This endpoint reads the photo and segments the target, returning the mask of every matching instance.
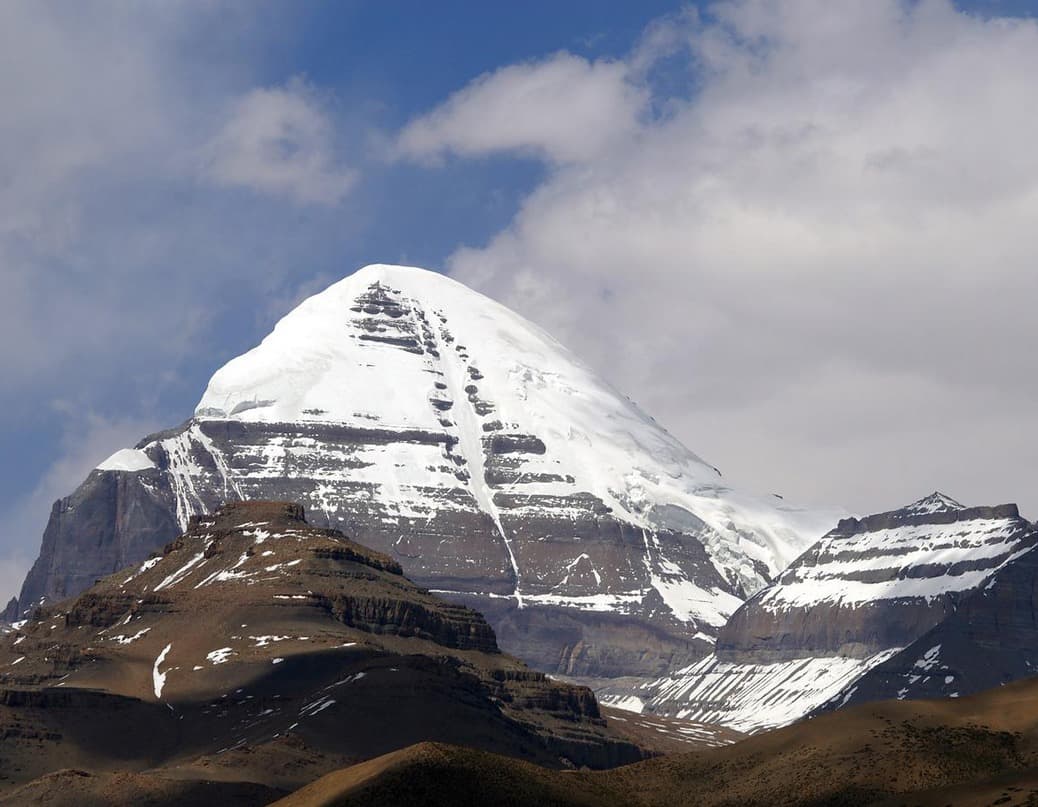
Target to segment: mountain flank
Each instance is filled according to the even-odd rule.
[[[309,525],[299,504],[279,502],[235,502],[210,515],[193,517],[189,529],[149,560],[101,580],[76,598],[39,607],[0,640],[0,793],[22,787],[20,799],[32,800],[57,791],[101,799],[104,794],[163,792],[167,801],[253,799],[261,792],[272,798],[300,787],[326,771],[419,742],[437,740],[516,756],[550,767],[603,767],[634,761],[650,753],[623,731],[623,721],[606,721],[590,689],[548,679],[498,648],[493,630],[477,611],[444,601],[403,577],[397,560],[352,541],[337,530]]]
[[[944,696],[958,697],[1034,674],[1038,658],[1038,613],[1034,606],[1038,592],[1038,528],[1020,516],[1015,504],[968,508],[937,492],[904,508],[859,519],[844,519],[770,584],[743,604],[720,632],[714,654],[639,691],[647,712],[718,723],[748,732],[789,723],[813,711],[882,699]]]

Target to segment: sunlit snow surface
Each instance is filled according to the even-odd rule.
[[[159,670],[171,648],[173,643],[169,643],[165,647],[158,655],[153,665],[153,686],[155,697],[160,700],[164,688],[168,672],[168,670],[164,672]]]

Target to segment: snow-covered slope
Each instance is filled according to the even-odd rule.
[[[862,659],[836,656],[808,657],[760,664],[727,662],[711,655],[647,687],[639,699],[639,710],[722,726],[749,733],[773,728],[791,723],[830,701],[871,669],[895,655],[900,648],[891,648]]]
[[[546,668],[572,674],[658,674],[707,653],[718,631],[745,596],[759,589],[837,521],[838,513],[801,510],[772,497],[760,498],[729,488],[717,473],[537,326],[443,275],[415,268],[375,265],[362,269],[297,306],[258,347],[229,362],[213,376],[191,420],[182,427],[143,440],[136,453],[123,451],[99,467],[149,502],[165,502],[171,519],[183,529],[192,515],[210,510],[229,498],[279,498],[303,501],[313,517],[395,556],[415,580],[487,612],[504,645]],[[641,626],[619,636],[615,616]],[[119,503],[113,501],[110,520],[120,523]]]
[[[835,699],[837,707],[850,698],[857,682],[874,668],[889,666],[898,653],[951,618],[964,603],[994,582],[1036,546],[1038,531],[1019,515],[1014,505],[968,508],[937,492],[902,509],[861,519],[845,519],[769,585],[741,606],[718,636],[715,654],[645,688],[641,694],[648,711],[753,730],[785,724]],[[876,685],[869,690],[872,698],[895,697],[898,693]]]

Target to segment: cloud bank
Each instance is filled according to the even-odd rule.
[[[940,0],[856,3],[738,1],[660,20],[624,62],[591,62],[569,54],[507,67],[472,82],[403,130],[398,147],[407,155],[541,154],[549,171],[508,226],[484,246],[459,249],[450,260],[450,273],[532,317],[589,360],[698,452],[741,481],[804,501],[840,503],[863,511],[898,506],[937,487],[970,502],[1019,501],[1032,518],[1038,515],[1038,427],[1032,402],[1038,398],[1038,326],[1033,312],[1038,293],[1038,104],[1038,25],[1032,20],[973,17]]]
[[[627,81],[628,67],[625,63],[606,61],[591,62],[565,52],[545,60],[504,67],[479,77],[429,113],[410,122],[398,137],[397,150],[403,157],[433,159],[449,154],[475,158],[502,151],[516,151],[560,163],[582,163],[602,157],[614,146],[628,142],[638,132],[638,117],[649,99],[646,90]]]

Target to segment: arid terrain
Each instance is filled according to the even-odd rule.
[[[967,698],[938,701],[887,702],[856,707],[753,737],[723,748],[666,756],[603,772],[555,771],[481,751],[430,743],[420,744],[328,775],[278,803],[283,807],[339,805],[378,807],[411,803],[429,805],[560,805],[586,807],[689,805],[712,807],[747,805],[919,805],[924,807],[1038,804],[1038,681],[1028,680]]]

